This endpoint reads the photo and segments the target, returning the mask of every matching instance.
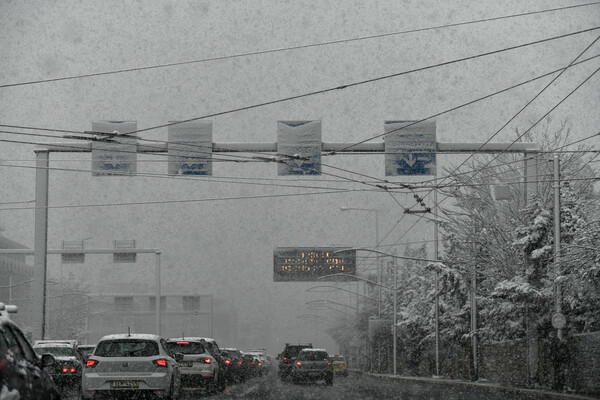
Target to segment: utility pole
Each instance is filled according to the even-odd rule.
[[[553,158],[554,164],[554,243],[555,247],[554,252],[554,264],[556,273],[561,276],[560,271],[561,231],[560,220],[561,216],[560,207],[560,160],[557,154]],[[556,312],[552,319],[553,327],[557,329],[557,337],[563,342],[563,329],[565,326],[566,319],[562,313],[562,291],[561,282],[556,282]]]
[[[440,377],[439,364],[439,295],[439,272],[436,268],[435,275],[435,348],[436,370],[436,377]],[[434,189],[434,244],[433,242],[434,249],[434,253],[433,260],[439,260],[438,235],[438,198],[437,185]]]

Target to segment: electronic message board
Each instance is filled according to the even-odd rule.
[[[279,247],[274,250],[274,273],[273,278],[275,282],[288,281],[315,281],[319,278],[328,275],[340,273],[347,274],[338,277],[336,280],[351,280],[356,271],[356,250],[344,248],[302,247]]]

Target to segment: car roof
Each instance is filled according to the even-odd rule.
[[[216,343],[215,339],[203,337],[180,337],[178,338],[169,338],[168,337],[167,342],[185,341],[192,342],[209,342]]]
[[[162,339],[160,336],[152,334],[109,334],[111,335],[106,335],[101,338],[100,341],[120,339],[134,339],[159,341]]]
[[[327,352],[327,350],[326,349],[316,348],[305,348],[307,349],[302,349],[301,352],[316,352],[314,351],[321,352]]]
[[[38,343],[33,346],[33,347],[37,348],[48,347],[56,347],[73,348],[73,345],[67,343],[61,342],[45,342],[43,343]]]

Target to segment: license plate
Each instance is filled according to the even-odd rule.
[[[191,367],[193,366],[193,362],[191,361],[183,361],[179,362],[180,366],[185,367]]]
[[[111,388],[132,388],[136,389],[139,388],[139,383],[138,381],[130,380],[123,380],[119,381],[112,381],[111,384]]]

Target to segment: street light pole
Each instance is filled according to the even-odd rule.
[[[376,237],[375,245],[376,249],[379,245],[379,225],[378,210],[376,209],[361,208],[347,207],[340,207],[341,212],[354,210],[355,211],[360,211],[375,212],[375,239]],[[381,269],[382,271],[381,263],[381,259],[378,254],[376,258],[377,270],[377,282],[381,284]],[[381,285],[378,288],[378,318],[381,319]]]
[[[341,207],[340,210],[343,211],[347,211],[351,210],[362,211],[375,212],[375,234],[376,238],[375,243],[375,248],[379,247],[379,224],[378,211],[377,209],[359,208],[345,207]],[[382,261],[378,254],[376,258],[377,270],[377,283],[380,284],[382,280]],[[381,318],[381,307],[382,303],[381,292],[381,286],[378,286],[378,292],[377,296],[378,300],[378,314],[377,314],[379,321]],[[381,366],[381,349],[379,343],[377,347],[378,349],[377,353],[378,355],[378,372],[380,372]]]
[[[394,296],[393,319],[393,374],[397,376],[397,292],[398,288],[397,281],[397,268],[398,266],[395,258],[393,259],[394,277]]]

